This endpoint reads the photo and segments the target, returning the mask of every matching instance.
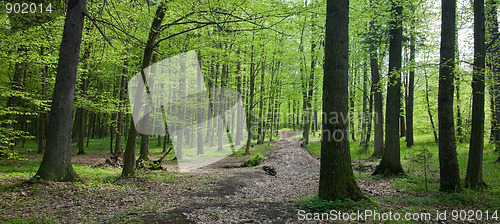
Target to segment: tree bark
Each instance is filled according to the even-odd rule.
[[[351,160],[349,142],[348,124],[343,122],[330,122],[331,115],[347,116],[348,112],[348,49],[349,39],[348,35],[349,11],[349,0],[327,0],[326,32],[325,43],[325,55],[323,89],[323,125],[321,151],[320,172],[319,189],[318,193],[320,198],[326,200],[341,200],[345,199],[358,200],[365,198],[355,179],[351,165]]]
[[[415,29],[412,23],[410,42],[410,70],[408,79],[407,90],[408,95],[406,99],[407,104],[406,105],[406,142],[408,149],[414,145],[413,126],[413,119],[414,97],[414,90],[415,68],[415,53],[416,55],[415,48],[415,32],[414,34]],[[450,95],[453,96],[453,91]]]
[[[142,71],[150,65],[151,59],[153,53],[155,41],[160,35],[161,24],[164,18],[166,7],[162,2],[158,7],[150,29],[148,40],[145,47],[143,59],[141,67],[141,71]],[[137,130],[136,131],[133,119],[129,119],[131,120],[127,140],[127,142],[124,154],[124,164],[121,176],[133,176],[135,168],[135,150]],[[143,90],[139,88],[135,94],[135,99],[142,99]],[[135,103],[134,108],[135,111],[138,111],[140,107],[139,103]],[[142,78],[146,85],[146,78],[144,72],[141,72],[142,77]]]
[[[383,117],[383,103],[382,88],[380,78],[379,68],[378,57],[375,47],[371,45],[370,56],[370,62],[373,94],[374,98],[374,114],[373,118],[374,128],[374,151],[372,157],[382,157],[384,150],[384,143],[383,141],[384,137],[384,133],[383,124],[384,126]]]
[[[79,122],[78,129],[79,132],[78,137],[78,155],[80,155],[85,154],[84,147],[84,142],[86,126],[85,122],[86,120],[86,116],[87,112],[83,106],[82,106],[78,108],[80,116],[78,118],[78,124]],[[87,90],[87,77],[88,61],[90,56],[91,44],[89,41],[86,45],[84,54],[82,59],[84,70],[83,74],[82,75],[82,81],[81,85],[82,95],[81,93],[82,102],[85,101]]]
[[[387,91],[386,122],[386,138],[384,154],[380,163],[372,175],[381,174],[404,174],[404,172],[401,165],[400,156],[399,125],[401,100],[401,79],[400,72],[402,57],[402,13],[403,11],[402,2],[395,0],[391,0],[391,5],[393,14],[389,24],[390,30],[389,63],[389,75]]]
[[[128,58],[124,59],[123,69],[123,73],[121,77],[120,84],[120,89],[119,102],[117,122],[117,130],[115,142],[115,153],[122,153],[121,141],[121,137],[123,132],[123,117],[124,113],[123,110],[125,107],[125,93],[127,86],[128,63]]]
[[[440,187],[440,191],[460,191],[460,180],[459,169],[456,150],[456,143],[454,121],[453,101],[454,85],[453,86],[455,66],[455,38],[456,0],[442,0],[442,17],[441,36],[440,59],[439,84],[438,102],[439,142]]]
[[[499,31],[498,20],[497,21],[498,15],[497,11],[498,9],[498,2],[493,0],[487,0],[486,4],[487,10],[486,17],[487,15],[486,26],[488,33],[488,42],[491,48],[487,49],[491,62],[491,69],[493,81],[493,98],[491,106],[493,110],[492,116],[493,114],[494,119],[492,119],[493,124],[494,136],[493,140],[494,140],[496,151],[500,150],[500,45],[497,40],[492,39],[496,36],[500,35]]]
[[[484,9],[484,0],[475,0],[473,4],[474,12],[474,62],[472,86],[472,123],[470,144],[467,171],[465,179],[465,187],[474,189],[481,188],[485,186],[482,175],[483,152],[484,146],[484,103],[485,85],[484,81],[485,63],[485,50]]]
[[[250,66],[249,95],[249,109],[247,113],[246,120],[247,118],[247,127],[248,133],[246,146],[245,150],[245,154],[249,154],[250,147],[251,145],[251,141],[253,129],[252,123],[253,115],[253,103],[254,99],[255,83],[255,77],[256,75],[254,69],[255,71],[254,60],[254,48],[252,44],[251,48],[250,65]]]
[[[71,181],[77,176],[71,164],[71,129],[72,123],[74,94],[80,49],[82,38],[82,33],[84,22],[84,13],[86,4],[86,0],[69,0],[63,33],[59,56],[59,60],[49,119],[47,138],[47,148],[44,152],[41,164],[36,176],[48,181]]]

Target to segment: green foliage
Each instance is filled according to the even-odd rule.
[[[258,154],[253,157],[252,157],[245,161],[246,162],[242,165],[246,167],[251,167],[259,165],[261,161],[264,157],[260,154]]]

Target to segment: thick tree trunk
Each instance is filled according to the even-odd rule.
[[[472,86],[473,95],[472,110],[472,124],[470,144],[468,162],[467,171],[465,179],[465,187],[476,189],[485,186],[482,175],[483,152],[484,146],[484,103],[485,85],[484,81],[485,63],[485,52],[484,8],[484,0],[474,0],[474,62]]]
[[[326,200],[341,200],[346,199],[359,200],[365,198],[355,179],[351,165],[350,151],[348,133],[348,124],[343,122],[330,122],[332,114],[346,116],[348,112],[348,46],[349,42],[348,33],[348,24],[349,0],[327,0],[326,36],[325,39],[325,55],[323,87],[323,125],[321,151],[319,191],[319,198]]]
[[[440,191],[460,191],[460,179],[458,162],[457,158],[453,106],[453,99],[454,85],[453,87],[455,64],[455,37],[456,0],[442,0],[442,20],[441,35],[440,60],[439,83],[438,106],[439,138],[439,154],[440,176]]]
[[[63,33],[59,56],[59,60],[56,79],[49,118],[47,137],[47,148],[44,152],[40,167],[36,175],[47,181],[72,181],[76,176],[71,163],[71,129],[72,123],[74,94],[80,49],[80,45],[82,40],[82,33],[84,22],[84,13],[86,4],[86,0],[69,0]]]
[[[402,57],[402,18],[401,18],[403,10],[402,3],[397,0],[391,0],[393,14],[390,23],[390,36],[389,59],[389,75],[387,91],[386,122],[386,138],[384,154],[380,163],[377,167],[373,174],[404,174],[401,164],[400,157],[399,124],[401,100],[401,78],[400,73]]]

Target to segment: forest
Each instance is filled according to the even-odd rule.
[[[500,223],[500,38],[498,0],[325,0],[18,0],[0,0],[0,223]]]

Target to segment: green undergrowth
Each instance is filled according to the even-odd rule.
[[[434,140],[432,133],[416,133],[415,138],[415,145],[407,149],[405,139],[401,137],[401,162],[406,175],[392,177],[372,176],[373,169],[379,164],[381,158],[372,158],[373,148],[373,142],[370,143],[368,152],[362,152],[362,146],[356,141],[351,141],[350,148],[354,174],[360,183],[370,182],[375,185],[379,182],[389,182],[390,186],[395,192],[389,195],[380,195],[369,197],[378,209],[390,211],[419,212],[441,209],[477,209],[493,211],[500,210],[500,164],[494,162],[500,154],[494,151],[494,144],[485,144],[483,162],[483,178],[488,188],[478,191],[463,188],[467,164],[469,143],[457,143],[457,155],[462,183],[462,191],[457,193],[445,193],[439,191],[439,164],[438,145]],[[332,207],[342,208],[346,202],[318,202],[319,199],[309,199],[309,208],[313,210],[324,207],[328,209]],[[321,153],[321,142],[312,142],[305,147],[314,157],[319,158]],[[364,209],[371,209],[372,205],[354,202]],[[422,157],[424,151],[429,154],[424,161]],[[300,201],[298,203],[303,205],[304,203]]]

